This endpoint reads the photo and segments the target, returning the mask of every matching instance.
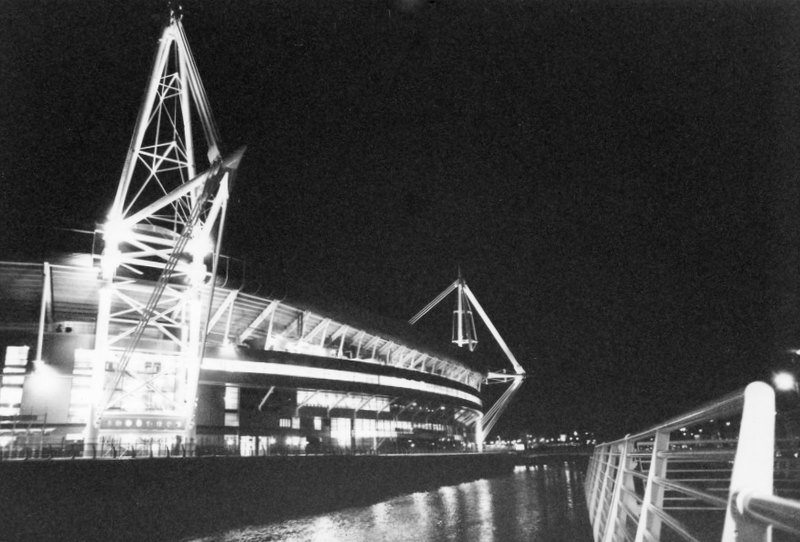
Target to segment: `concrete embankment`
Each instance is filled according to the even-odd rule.
[[[226,528],[269,521],[380,501],[394,495],[510,473],[514,465],[514,457],[498,454],[458,455],[232,457],[211,457],[178,459],[11,461],[0,463],[0,540],[172,540],[217,532]]]

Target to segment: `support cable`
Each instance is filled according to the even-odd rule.
[[[420,311],[409,320],[409,324],[414,325],[420,318],[426,314],[458,286],[460,279],[457,279],[433,300]]]
[[[525,371],[519,363],[493,324],[477,299],[466,284],[464,284],[463,288],[469,299],[472,301],[475,308],[501,348],[508,358],[517,374],[525,374]]]
[[[408,322],[413,325],[454,290],[458,288],[457,313],[457,322],[458,330],[454,329],[453,342],[459,346],[468,345],[472,352],[477,342],[474,335],[474,322],[470,306],[470,301],[481,318],[512,365],[514,373],[503,377],[504,381],[511,381],[510,385],[486,413],[480,423],[481,433],[481,439],[485,438],[495,425],[526,377],[526,371],[519,363],[475,296],[464,281],[459,270],[459,277],[447,288],[413,317]],[[467,331],[465,339],[462,328],[465,314],[469,317],[472,326]],[[491,373],[486,375],[486,382],[491,378],[497,379],[501,376],[497,373]]]

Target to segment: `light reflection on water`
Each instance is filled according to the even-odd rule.
[[[397,497],[369,506],[349,508],[329,513],[238,529],[199,539],[195,542],[399,542],[403,541],[442,542],[478,541],[483,542],[562,541],[579,542],[592,540],[583,491],[584,466],[564,460],[535,467],[518,467],[513,473],[503,477],[485,479]]]
[[[574,501],[572,497],[573,492],[572,481],[572,471],[569,462],[565,461],[564,464],[564,468],[565,478],[567,486],[566,497],[567,495],[567,510],[571,512],[574,508]]]

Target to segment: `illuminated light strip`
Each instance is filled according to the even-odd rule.
[[[260,374],[350,382],[415,390],[462,399],[482,407],[482,402],[480,398],[472,394],[439,385],[398,377],[374,375],[348,371],[272,363],[221,359],[217,358],[205,358],[200,369],[212,371],[221,371],[233,373],[243,373]]]

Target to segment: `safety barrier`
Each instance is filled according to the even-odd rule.
[[[0,461],[30,461],[60,459],[82,460],[100,459],[104,460],[117,459],[188,458],[210,456],[240,457],[267,456],[322,456],[405,455],[426,455],[479,454],[475,448],[418,445],[413,448],[392,446],[384,446],[377,451],[370,447],[345,448],[328,444],[311,447],[304,444],[295,446],[268,444],[258,448],[244,449],[237,443],[221,445],[210,443],[201,437],[199,441],[186,444],[178,443],[171,439],[138,439],[135,443],[123,442],[119,439],[101,437],[97,445],[90,445],[86,454],[83,441],[68,441],[63,438],[42,438],[40,430],[32,430],[28,436],[22,429],[18,434],[16,441],[4,442],[0,427]],[[501,453],[506,450],[490,450],[486,453]]]
[[[800,501],[785,496],[796,496],[800,486],[800,477],[798,440],[775,440],[775,394],[770,385],[755,381],[744,389],[645,431],[616,441],[597,445],[588,467],[585,486],[587,504],[595,542],[679,540],[697,541],[718,540],[725,542],[767,542],[771,540],[773,527],[777,533],[795,536],[800,535]],[[775,496],[775,481],[780,481],[780,490],[784,496]]]

